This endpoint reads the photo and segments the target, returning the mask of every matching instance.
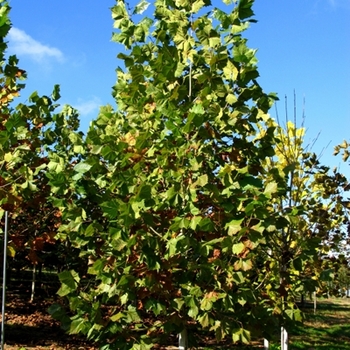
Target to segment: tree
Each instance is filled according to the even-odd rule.
[[[18,60],[15,56],[11,56],[7,59],[5,55],[7,45],[5,38],[11,27],[9,16],[10,7],[7,2],[1,2],[0,13],[0,107],[1,111],[0,118],[0,217],[8,210],[11,225],[9,232],[10,239],[8,253],[13,257],[21,251],[25,252],[25,257],[34,265],[42,263],[44,257],[43,253],[45,246],[51,246],[57,243],[54,238],[61,221],[61,213],[58,207],[52,204],[54,200],[60,202],[68,199],[74,194],[67,189],[58,192],[55,187],[50,186],[50,181],[66,181],[59,174],[49,177],[47,170],[64,168],[66,173],[74,166],[73,161],[78,161],[82,150],[80,146],[82,134],[77,131],[79,125],[77,112],[68,106],[64,107],[61,112],[55,112],[59,106],[57,102],[60,97],[58,85],[54,87],[51,96],[40,96],[36,91],[30,95],[28,104],[20,103],[14,106],[15,100],[25,86],[23,82],[26,77],[26,72],[18,67]],[[23,258],[22,262],[26,265],[28,260]]]
[[[285,184],[285,189],[279,192],[279,196],[273,200],[273,211],[280,213],[277,229],[272,234],[273,244],[265,248],[262,252],[266,265],[262,272],[264,276],[266,292],[277,302],[275,306],[276,314],[280,315],[282,327],[288,328],[291,321],[301,319],[301,314],[295,305],[301,294],[314,292],[317,288],[322,286],[322,281],[331,281],[334,275],[334,270],[328,263],[328,269],[323,268],[329,261],[326,257],[332,251],[337,251],[341,240],[347,237],[348,214],[346,208],[343,204],[345,192],[349,187],[346,177],[336,170],[330,171],[329,167],[320,163],[319,157],[304,145],[305,127],[297,128],[293,122],[287,120],[285,127],[280,126],[271,120],[272,126],[274,125],[276,134],[275,155],[267,159],[265,166],[274,177],[279,188]],[[283,178],[285,181],[276,181]]]
[[[155,1],[154,19],[144,17],[138,23],[133,19],[148,5],[143,1],[131,12],[123,1],[118,1],[112,10],[115,28],[114,41],[124,44],[128,52],[119,54],[126,68],[117,70],[118,79],[113,91],[119,110],[107,106],[102,108],[98,117],[92,124],[87,135],[85,147],[88,151],[76,165],[68,186],[77,193],[77,197],[61,210],[65,223],[59,230],[89,263],[88,274],[65,270],[60,276],[62,287],[57,294],[68,297],[70,308],[70,332],[83,334],[100,343],[103,349],[135,349],[152,348],[154,343],[171,334],[198,327],[214,334],[218,341],[230,334],[233,341],[249,341],[250,332],[268,332],[264,325],[274,320],[270,300],[261,294],[259,247],[262,243],[269,244],[270,232],[276,221],[276,215],[267,205],[277,193],[275,182],[266,176],[265,157],[274,155],[274,125],[267,125],[269,118],[267,112],[276,97],[264,93],[256,80],[259,76],[256,65],[255,50],[249,49],[241,33],[251,23],[253,0],[241,0],[228,12],[211,6],[209,1],[162,1]],[[54,317],[62,314],[62,309],[57,304],[50,309]],[[258,134],[258,123],[267,128],[264,134]]]

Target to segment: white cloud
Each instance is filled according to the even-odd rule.
[[[9,46],[11,50],[16,54],[21,55],[26,55],[38,62],[41,62],[48,58],[54,59],[60,62],[64,61],[64,55],[59,49],[45,45],[37,41],[23,31],[17,28],[12,27],[10,31],[8,36],[9,40]]]
[[[99,108],[101,105],[101,100],[97,97],[93,97],[92,99],[88,100],[80,100],[78,103],[78,104],[73,105],[74,108],[78,110],[78,111],[81,116],[88,115],[91,113],[96,112],[97,112]]]

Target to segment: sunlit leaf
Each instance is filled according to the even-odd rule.
[[[149,2],[145,0],[141,0],[135,7],[134,12],[132,13],[137,14],[141,14],[145,11],[146,11],[150,4]]]

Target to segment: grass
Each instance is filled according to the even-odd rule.
[[[350,300],[343,298],[341,299],[327,299],[319,300],[316,313],[315,315],[312,308],[308,308],[304,310],[306,316],[303,325],[297,326],[291,333],[289,350],[350,350]]]
[[[290,340],[288,350],[350,350],[350,299],[343,298],[341,299],[322,299],[318,301],[317,311],[314,315],[313,304],[307,304],[303,310],[305,314],[305,319],[302,325],[295,327],[289,334]],[[262,349],[262,340],[249,345],[243,346],[244,345],[236,346],[229,345],[225,346],[217,346],[209,345],[195,349],[208,350],[225,350],[229,349],[252,350]],[[20,347],[5,346],[6,350],[52,350],[53,346],[31,347],[24,344]],[[270,344],[270,350],[280,350],[279,340],[277,339]],[[162,347],[162,349],[171,350],[175,350],[179,348],[175,347]],[[57,350],[62,348],[56,347]]]
[[[322,299],[318,300],[316,314],[314,314],[313,307],[313,303],[307,304],[303,310],[305,317],[304,323],[290,331],[288,350],[350,350],[350,299],[342,298],[336,299]],[[251,350],[255,350],[262,349],[262,339],[260,341],[250,345],[231,346],[230,349]],[[277,337],[274,341],[270,342],[270,350],[280,350],[280,341]],[[203,350],[225,350],[229,348],[217,347],[204,347]]]

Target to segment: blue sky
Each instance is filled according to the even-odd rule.
[[[251,26],[246,33],[249,47],[258,48],[260,83],[266,92],[277,92],[281,101],[276,105],[281,120],[285,115],[284,100],[287,95],[289,117],[293,116],[293,95],[295,90],[297,98],[297,117],[301,121],[304,98],[307,132],[305,141],[310,142],[320,133],[319,137],[313,149],[318,153],[329,144],[321,160],[326,164],[332,166],[341,166],[342,171],[349,172],[348,165],[342,164],[340,158],[332,157],[333,147],[345,139],[350,140],[350,0],[255,0],[254,9],[258,23]],[[114,0],[65,0],[55,1],[29,0],[10,0],[13,28],[8,39],[11,54],[15,53],[20,60],[20,67],[28,72],[27,89],[21,94],[24,98],[34,91],[44,94],[50,94],[54,84],[61,84],[61,103],[69,103],[81,112],[81,128],[85,133],[91,120],[97,116],[99,106],[109,103],[114,104],[111,93],[116,78],[115,69],[122,63],[115,57],[122,48],[110,40],[113,30],[110,9],[114,4]],[[218,7],[221,1],[212,0]],[[271,109],[271,115],[275,117],[275,109]]]

